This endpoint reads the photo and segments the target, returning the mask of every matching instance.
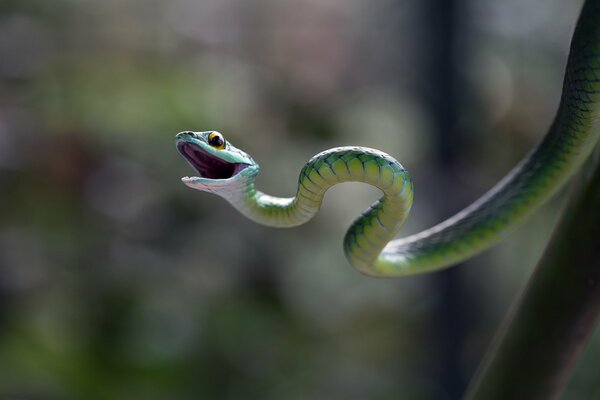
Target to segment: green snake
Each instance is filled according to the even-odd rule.
[[[360,271],[371,276],[392,277],[438,270],[462,261],[492,246],[556,192],[579,168],[595,147],[599,137],[600,101],[600,0],[588,0],[584,6],[574,34],[567,64],[560,104],[554,120],[546,135],[505,178],[480,198],[459,213],[431,228],[404,238],[395,239],[408,217],[413,201],[413,183],[406,169],[390,155],[380,151],[363,147],[338,147],[321,152],[309,160],[300,173],[296,195],[289,198],[274,197],[257,190],[254,182],[259,172],[259,165],[245,152],[236,148],[217,131],[195,132],[180,132],[175,139],[177,149],[199,175],[182,178],[183,183],[191,188],[216,194],[224,198],[243,214],[256,222],[273,227],[293,227],[309,221],[319,210],[325,193],[330,187],[343,182],[364,182],[380,189],[384,194],[353,222],[344,237],[344,251],[349,262]]]

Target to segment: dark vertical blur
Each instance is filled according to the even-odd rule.
[[[462,137],[458,129],[458,117],[461,107],[461,100],[457,93],[462,83],[458,76],[457,62],[461,59],[461,49],[457,43],[458,29],[465,26],[464,4],[459,0],[428,0],[420,3],[422,20],[421,26],[424,43],[428,43],[427,50],[422,53],[423,65],[420,83],[423,89],[423,100],[430,111],[432,119],[432,127],[436,142],[435,163],[437,170],[437,202],[436,207],[440,220],[449,216],[460,207],[460,199],[453,187],[454,173],[457,167],[456,160],[461,151]],[[439,383],[436,398],[451,400],[459,399],[465,387],[465,379],[461,360],[464,349],[465,318],[461,300],[465,289],[461,282],[461,266],[440,272],[431,277],[431,290],[435,299],[435,309],[432,325],[435,339],[432,364]]]

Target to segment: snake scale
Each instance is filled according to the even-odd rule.
[[[290,227],[305,223],[317,213],[328,188],[343,182],[362,182],[378,187],[384,195],[360,215],[352,224],[345,235],[344,250],[350,264],[365,274],[382,277],[402,276],[441,269],[462,261],[492,246],[556,192],[580,167],[595,147],[600,135],[600,0],[586,0],[574,33],[569,54],[560,102],[555,118],[543,140],[493,188],[461,212],[431,228],[405,238],[395,239],[409,214],[413,201],[413,183],[408,173],[399,162],[389,155],[377,150],[361,147],[340,147],[327,150],[316,155],[301,169],[296,196],[288,198],[273,197],[257,190],[254,183],[260,167],[248,154],[236,148],[217,131],[195,132],[187,131],[176,134],[176,147],[199,175],[181,178],[188,187],[220,195],[246,216],[259,223],[276,227]]]

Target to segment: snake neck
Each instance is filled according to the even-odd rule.
[[[413,185],[408,173],[397,160],[378,150],[354,147],[339,147],[322,152],[313,157],[301,170],[296,195],[289,198],[274,197],[257,190],[254,184],[254,179],[232,188],[226,193],[220,193],[226,199],[245,216],[261,224],[276,227],[293,227],[309,221],[320,209],[325,192],[334,185],[346,182],[362,182],[377,187],[383,192],[383,196],[366,210],[353,223],[344,240],[344,250],[350,262],[359,269],[366,272],[388,242],[398,234],[408,216],[413,200]]]

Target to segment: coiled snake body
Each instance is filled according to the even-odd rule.
[[[219,194],[246,216],[262,224],[278,227],[289,227],[303,224],[312,218],[319,209],[325,192],[333,185],[349,181],[364,182],[382,189],[383,196],[363,213],[350,227],[344,239],[345,254],[352,265],[366,274],[385,277],[407,275],[441,269],[473,256],[494,244],[508,231],[520,223],[568,180],[594,149],[600,134],[600,0],[587,0],[584,6],[574,34],[568,59],[560,104],[555,118],[546,136],[511,172],[486,194],[458,214],[427,230],[404,238],[394,240],[408,216],[413,200],[413,185],[409,175],[399,162],[381,151],[362,147],[339,147],[317,154],[301,169],[296,196],[289,198],[278,198],[262,193],[255,188],[254,182],[260,167],[249,155],[230,144],[217,131],[179,133],[176,137],[177,148],[199,175],[181,179],[190,188]]]

